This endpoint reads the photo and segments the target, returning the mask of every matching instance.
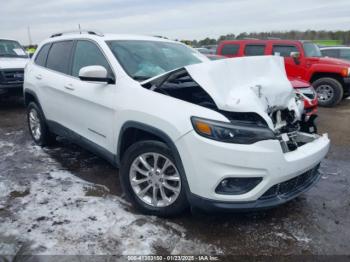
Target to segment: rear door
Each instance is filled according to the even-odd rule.
[[[45,115],[48,120],[54,121],[64,126],[69,128],[69,121],[70,113],[67,105],[68,99],[66,89],[67,84],[70,77],[69,75],[71,55],[73,45],[73,41],[60,41],[51,43],[46,60],[45,68],[41,68],[39,73],[38,71],[35,76],[40,83],[40,102],[44,110]]]
[[[79,80],[79,72],[82,67],[100,65],[107,69],[109,76],[115,79],[115,76],[107,59],[99,45],[91,40],[77,40],[72,57],[71,77],[68,82],[69,90],[69,105],[73,105],[69,109],[71,116],[69,126],[77,133],[87,140],[104,148],[111,152],[115,151],[113,147],[114,143],[113,138],[113,119],[115,119],[116,85],[98,82],[90,82]]]

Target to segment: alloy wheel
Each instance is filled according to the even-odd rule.
[[[332,87],[330,85],[324,84],[325,85],[320,85],[316,90],[318,97],[319,100],[323,102],[327,102],[333,99],[334,95],[334,91]]]
[[[174,163],[167,157],[158,153],[145,153],[138,156],[131,165],[129,175],[130,183],[133,190],[137,197],[143,202],[153,207],[165,207],[170,205],[175,202],[179,195],[181,190],[181,179],[178,171]]]
[[[29,113],[29,124],[32,136],[33,136],[35,140],[40,140],[41,136],[41,124],[40,119],[38,115],[38,113],[35,109],[31,109]]]

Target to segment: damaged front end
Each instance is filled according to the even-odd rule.
[[[212,139],[233,143],[240,134],[246,132],[256,136],[261,134],[260,140],[273,139],[278,139],[284,152],[294,151],[299,147],[318,138],[317,131],[314,122],[316,115],[309,117],[304,114],[303,100],[293,92],[293,88],[287,78],[285,72],[283,59],[276,57],[245,57],[191,65],[161,75],[141,83],[143,87],[156,92],[217,111],[223,115],[231,122],[231,126],[222,127],[214,121],[205,120],[214,127],[218,126],[215,136],[227,135],[227,139],[223,138],[216,139],[213,135]],[[241,140],[243,144],[255,143],[257,139],[248,136]]]

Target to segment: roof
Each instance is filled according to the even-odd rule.
[[[144,35],[122,34],[105,34],[95,33],[91,31],[87,32],[88,31],[80,33],[78,30],[77,32],[70,32],[58,33],[53,35],[49,38],[43,41],[43,43],[53,42],[56,41],[63,40],[76,39],[83,38],[92,39],[97,41],[124,40],[136,40],[153,41],[170,42],[174,42],[174,41],[166,39],[160,37],[148,36]]]
[[[287,44],[290,43],[298,43],[313,42],[310,40],[296,40],[278,39],[238,39],[236,40],[224,40],[220,42],[222,43],[226,43],[243,42],[247,42],[252,43],[250,42],[262,43],[266,42],[283,43]]]

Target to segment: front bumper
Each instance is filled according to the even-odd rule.
[[[350,77],[345,77],[347,78],[343,78],[344,84],[345,84],[344,89],[344,93],[345,95],[349,95],[350,93]]]
[[[4,84],[0,83],[0,89],[3,90],[8,90],[23,89],[23,82],[19,83],[9,84]]]
[[[217,201],[208,199],[191,194],[189,198],[192,205],[208,211],[225,210],[233,210],[246,211],[255,210],[266,209],[278,206],[283,204],[295,198],[310,189],[319,179],[320,175],[318,171],[319,165],[302,174],[296,177],[281,183],[279,183],[273,186],[261,196],[258,200],[254,201],[242,202],[237,202]]]
[[[350,84],[350,77],[347,77],[343,78],[344,83],[346,84]]]
[[[283,153],[281,146],[278,140],[271,140],[261,141],[251,145],[244,145],[224,143],[211,140],[202,137],[194,132],[190,132],[177,141],[177,147],[181,156],[185,171],[190,191],[188,195],[192,205],[201,206],[212,206],[220,208],[241,209],[251,209],[272,207],[286,202],[312,186],[317,179],[317,174],[312,180],[296,188],[285,194],[277,194],[271,198],[267,198],[263,195],[276,185],[288,181],[308,172],[316,172],[317,166],[326,155],[329,149],[330,142],[327,135],[321,136],[313,141],[306,144],[291,152]],[[223,179],[231,177],[262,177],[263,179],[257,186],[248,192],[240,195],[230,195],[216,194],[215,189]]]
[[[4,69],[0,70],[0,91],[15,91],[22,90],[23,88],[24,74],[24,70],[20,68],[18,69]]]

